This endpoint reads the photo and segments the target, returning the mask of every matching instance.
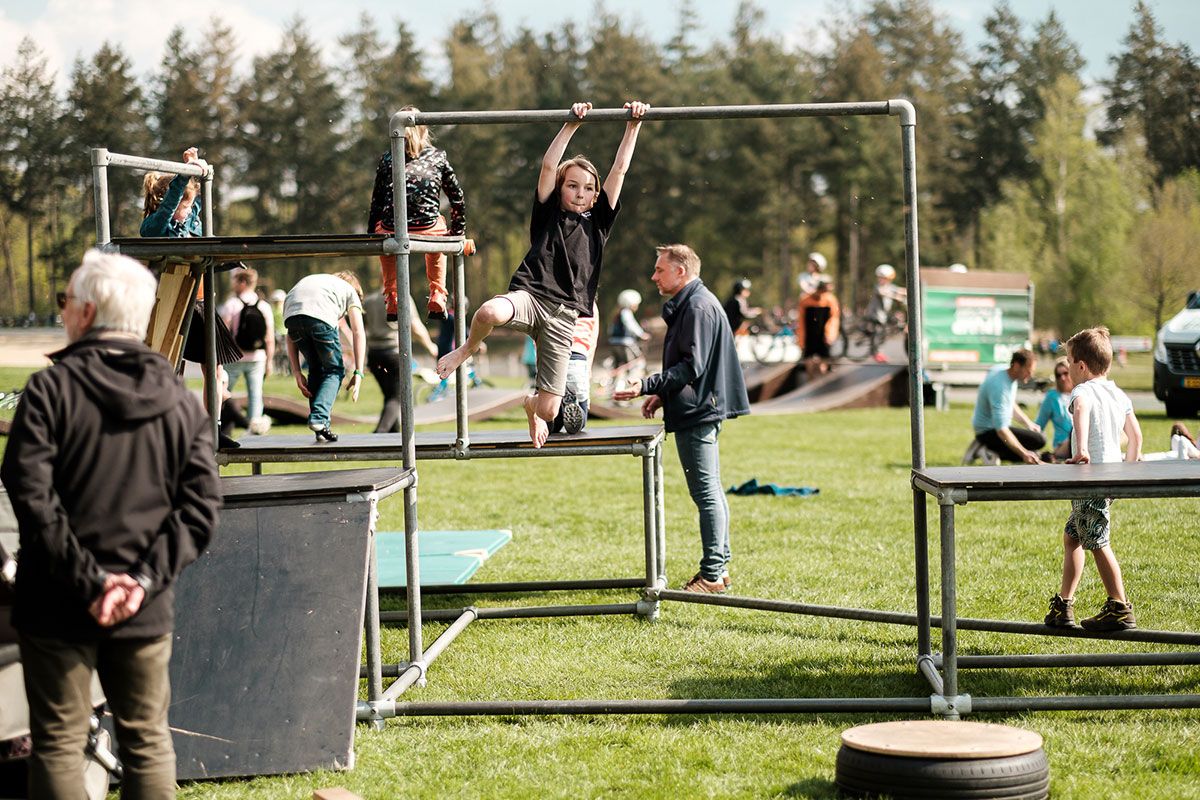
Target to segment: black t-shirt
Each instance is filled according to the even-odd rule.
[[[602,263],[603,250],[620,207],[612,208],[605,190],[601,190],[593,208],[581,214],[561,209],[560,193],[556,190],[544,203],[538,202],[535,195],[530,224],[530,248],[510,281],[509,291],[524,290],[538,297],[573,308],[583,317],[591,316]]]
[[[738,330],[747,317],[746,313],[748,304],[746,300],[739,295],[734,295],[729,298],[724,305],[724,310],[730,325],[731,331],[736,334]]]

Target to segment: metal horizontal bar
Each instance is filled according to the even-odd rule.
[[[641,119],[644,121],[693,120],[880,115],[890,115],[893,110],[889,101],[866,102],[748,105],[730,105],[650,108]],[[398,112],[391,117],[392,131],[409,125],[492,124],[578,121],[568,109],[546,110],[472,111],[448,112]],[[627,121],[631,119],[630,112],[623,108],[593,109],[586,114],[585,122]]]
[[[454,585],[439,585],[421,586],[422,595],[468,594],[473,593],[517,593],[541,591],[627,589],[633,588],[638,589],[645,587],[645,578],[620,578],[612,579],[539,581],[497,582]],[[399,588],[385,590],[389,593],[404,593],[406,589]]]
[[[401,662],[394,664],[385,664],[381,665],[381,677],[397,677],[410,667],[410,662]],[[360,665],[359,676],[360,679],[365,679],[369,677],[368,667],[365,665]]]
[[[637,603],[618,604],[570,605],[523,607],[475,608],[477,619],[501,619],[536,618],[635,614],[637,610]],[[458,618],[466,609],[433,609],[421,611],[423,621],[441,621]],[[380,621],[391,623],[407,623],[408,615],[406,611],[380,612]]]
[[[1115,710],[1138,709],[1181,709],[1200,708],[1200,694],[1174,694],[1170,695],[1076,696],[1050,697],[971,697],[972,712],[1003,711],[1045,711],[1110,709]]]
[[[628,455],[643,456],[642,450],[646,445],[641,442],[622,445],[556,446],[539,448],[527,447],[505,447],[469,448],[467,453],[461,456],[452,449],[417,450],[417,460],[427,459],[438,460],[454,459],[465,460],[507,458]]]
[[[967,668],[987,669],[992,668],[1086,667],[1183,665],[1200,665],[1200,652],[1180,653],[1060,654],[973,655],[958,656],[957,665],[960,669]],[[934,657],[939,669],[942,663],[942,659],[940,655]]]
[[[660,599],[710,605],[733,607],[892,624],[915,626],[918,620],[915,614],[833,606],[827,606],[724,595],[700,594],[667,589],[660,592]],[[1137,629],[1115,632],[1093,632],[1078,628],[1052,628],[1041,623],[973,618],[957,618],[957,629],[1060,637],[1171,644],[1200,645],[1200,633]],[[941,616],[931,616],[932,627],[941,627]]]
[[[159,171],[198,177],[203,177],[207,174],[207,170],[194,164],[108,152],[106,156],[106,162],[108,166],[116,166],[153,171]]]
[[[930,713],[931,705],[929,698],[766,698],[762,699],[734,699],[602,700],[565,700],[462,702],[419,702],[395,704],[395,716],[476,716],[654,714],[753,714],[895,712]]]

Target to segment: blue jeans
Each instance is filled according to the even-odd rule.
[[[720,421],[675,431],[675,443],[690,495],[699,512],[699,526],[703,552],[699,572],[706,580],[717,581],[728,568],[731,557],[729,526],[729,509],[720,476],[718,439],[721,427]]]
[[[244,376],[247,388],[247,417],[252,421],[261,417],[264,411],[263,396],[263,386],[266,361],[237,361],[223,366],[229,378],[229,392],[233,391],[239,376]]]
[[[311,396],[309,400],[310,413],[308,421],[310,428],[318,429],[328,427],[332,407],[345,374],[340,339],[337,328],[317,319],[302,315],[289,317],[286,323],[289,336],[303,355],[308,367],[307,384]]]

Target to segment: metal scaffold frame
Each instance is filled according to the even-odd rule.
[[[1051,628],[1035,623],[957,617],[954,506],[972,500],[1015,500],[1086,497],[1200,496],[1200,468],[1179,467],[1181,479],[1164,487],[1157,474],[1133,469],[1144,465],[1106,465],[1115,468],[1077,471],[1037,487],[1017,466],[1000,473],[926,467],[921,336],[908,336],[915,591],[916,614],[716,595],[701,596],[666,588],[660,435],[641,453],[644,479],[647,578],[637,610],[652,619],[662,599],[917,627],[916,671],[934,690],[929,697],[711,699],[707,700],[543,701],[417,703],[396,701],[409,687],[424,683],[427,668],[470,623],[478,619],[629,612],[629,605],[492,609],[466,608],[424,614],[417,557],[417,499],[415,482],[404,490],[409,662],[383,667],[378,659],[378,589],[373,560],[368,582],[368,701],[359,704],[358,719],[378,724],[392,716],[504,714],[817,713],[877,711],[932,713],[953,718],[972,711],[1057,710],[1111,708],[1198,708],[1200,694],[1060,697],[977,697],[959,693],[958,668],[1196,664],[1197,653],[958,656],[958,629],[1192,645],[1200,645],[1200,634],[1139,630],[1107,635]],[[455,255],[454,294],[457,339],[466,340],[463,239],[409,236],[405,192],[396,192],[392,236],[295,237],[200,240],[110,243],[97,222],[101,244],[139,257],[198,259],[207,266],[206,287],[210,286],[212,263],[222,258],[266,258],[290,255],[325,256],[371,253],[397,255],[398,295],[410,294],[409,255],[441,251]],[[873,102],[653,108],[642,117],[643,121],[859,116],[897,116],[900,127],[909,329],[921,331],[914,108],[907,100]],[[405,185],[403,142],[405,128],[417,125],[522,124],[576,120],[568,111],[398,112],[389,121],[394,186]],[[513,445],[474,450],[469,439],[464,370],[460,365],[456,390],[457,428],[454,442],[423,457],[467,459],[608,453],[596,448],[547,448],[541,452]],[[411,373],[401,369],[401,440],[378,454],[382,458],[400,457],[404,470],[415,470],[417,457]],[[941,616],[932,615],[930,597],[927,494],[938,500],[941,529]],[[323,453],[219,453],[222,463],[284,461],[360,458],[331,447]],[[412,353],[409,303],[399,303],[398,343],[402,354]],[[425,650],[420,634],[423,620],[454,619],[451,625]],[[584,122],[624,122],[631,118],[628,109],[593,109]],[[496,591],[545,587],[545,583],[490,585]],[[932,651],[932,627],[942,628],[942,653]],[[211,312],[206,315],[211,359],[215,332]],[[385,671],[398,679],[384,691],[381,678]],[[580,582],[561,582],[553,588],[580,588]],[[1052,471],[1036,475],[1044,483]]]

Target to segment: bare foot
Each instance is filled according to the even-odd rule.
[[[436,372],[441,379],[447,379],[470,355],[466,348],[466,345],[462,345],[441,358],[437,363]]]
[[[530,438],[535,448],[541,448],[547,440],[549,433],[548,424],[535,413],[535,407],[537,399],[537,395],[530,395],[525,398],[523,405],[528,421]]]

